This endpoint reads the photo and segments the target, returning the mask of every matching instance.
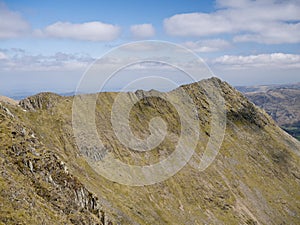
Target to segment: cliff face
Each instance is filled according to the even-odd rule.
[[[186,85],[173,91],[185,90],[194,101],[198,116],[199,130],[201,134],[194,154],[189,163],[173,176],[162,182],[147,186],[138,187],[122,185],[107,179],[97,173],[76,145],[72,127],[72,109],[73,97],[62,97],[47,92],[21,101],[19,107],[2,103],[0,110],[1,165],[0,222],[8,224],[164,224],[300,224],[300,144],[280,129],[268,115],[251,103],[242,95],[227,84],[215,78],[195,84]],[[118,93],[98,93],[96,108],[96,122],[98,134],[106,150],[116,158],[127,164],[140,165],[148,165],[162,160],[172,153],[180,137],[180,118],[174,107],[159,98],[145,98],[134,105],[130,113],[130,124],[132,132],[137,137],[144,138],[150,135],[149,121],[156,116],[160,116],[168,126],[168,133],[162,143],[149,152],[132,151],[118,141],[111,124],[111,110]],[[210,107],[202,85],[219,85],[225,101],[227,121],[224,140],[216,158],[208,168],[201,172],[193,166],[197,163],[210,138],[212,124]],[[128,95],[147,96],[147,92],[139,91]],[[96,157],[95,161],[102,159]]]

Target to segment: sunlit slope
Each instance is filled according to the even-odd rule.
[[[14,207],[1,207],[0,221],[4,222],[9,210],[11,221],[20,221],[26,213],[26,223],[36,223],[32,212],[45,220],[49,218],[58,219],[72,223],[72,218],[76,215],[77,222],[81,218],[87,224],[95,224],[99,221],[106,224],[110,221],[114,224],[257,224],[300,224],[300,218],[300,152],[300,144],[280,129],[269,116],[255,106],[233,88],[217,79],[213,78],[209,80],[180,87],[187,92],[194,102],[197,110],[200,136],[193,157],[177,174],[162,182],[147,186],[133,187],[119,184],[103,177],[90,166],[76,145],[72,127],[72,109],[73,97],[62,97],[49,93],[43,93],[20,102],[21,107],[5,106],[15,117],[10,118],[5,110],[0,111],[7,122],[1,124],[1,152],[2,168],[1,181],[2,185],[1,198],[8,204],[10,197],[4,193],[14,187],[22,189],[22,196],[15,195],[15,199],[27,198],[28,205],[15,203]],[[95,115],[97,131],[104,146],[116,158],[127,164],[145,166],[164,160],[173,152],[180,137],[181,126],[180,117],[173,106],[159,98],[146,98],[135,105],[130,112],[130,128],[137,137],[146,138],[149,134],[149,122],[151,118],[159,116],[164,120],[168,127],[167,135],[161,144],[149,152],[141,152],[133,151],[119,142],[111,124],[111,110],[118,93],[98,93]],[[195,168],[199,162],[212,133],[211,108],[203,85],[217,84],[226,102],[226,127],[224,139],[219,152],[212,164],[202,172]],[[39,160],[34,160],[36,156],[31,152],[28,140],[24,138],[24,148],[20,151],[30,152],[18,161],[7,154],[13,147],[12,138],[14,126],[17,124],[33,132],[38,142],[44,148],[38,153],[44,159],[48,153],[54,157],[52,163],[63,161],[68,169],[67,176],[63,166],[54,166],[57,187],[43,176],[35,173],[45,173],[47,166],[40,166]],[[97,201],[97,213],[87,206],[76,204],[76,194],[72,197],[74,187],[69,185],[69,175]],[[39,179],[43,180],[43,188],[58,199],[74,199],[74,206],[67,204],[57,206],[56,201],[41,194],[31,184],[24,181],[28,175],[30,180]],[[96,219],[87,222],[90,214]],[[50,210],[39,210],[42,205]],[[146,92],[140,91],[135,95],[142,95]],[[28,172],[20,172],[24,166]],[[28,162],[32,162],[32,171]],[[63,185],[64,179],[68,185]],[[69,206],[74,211],[68,211]],[[79,211],[83,214],[75,213]]]

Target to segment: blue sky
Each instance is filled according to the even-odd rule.
[[[35,0],[25,1],[0,1],[0,94],[12,95],[17,92],[31,92],[46,91],[65,92],[74,90],[84,72],[93,61],[111,49],[130,42],[144,40],[160,40],[174,42],[192,50],[207,63],[215,75],[234,85],[244,85],[290,83],[300,82],[300,1],[296,0],[279,1],[275,0],[222,0],[212,1],[190,0],[139,1],[82,1],[78,0],[66,1],[39,1]],[[151,87],[155,88],[154,82]]]

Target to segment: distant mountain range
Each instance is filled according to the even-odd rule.
[[[246,86],[235,86],[235,88],[239,91],[243,93],[260,92],[267,92],[268,90],[285,89],[298,89],[299,91],[300,85],[300,81],[299,83],[291,84],[286,84],[268,85],[264,85]]]
[[[18,101],[34,95],[38,93],[36,92],[15,92],[11,93],[5,95],[10,98]],[[57,93],[60,95],[63,96],[71,96],[75,95],[76,92],[72,91],[68,92]]]
[[[254,86],[244,87],[237,87],[237,89],[245,94],[248,99],[263,109],[285,130],[292,135],[300,140],[300,83],[295,84],[285,85]]]

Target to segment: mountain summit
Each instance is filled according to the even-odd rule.
[[[100,152],[97,148],[85,152],[83,148],[77,145],[76,133],[72,124],[75,97],[64,97],[51,93],[43,93],[21,100],[18,106],[0,102],[0,152],[1,156],[0,195],[0,224],[99,224],[104,225],[127,224],[260,224],[300,224],[300,143],[277,126],[270,116],[250,102],[240,93],[225,82],[213,78],[180,87],[169,93],[178,96],[183,91],[189,96],[189,100],[184,102],[179,98],[171,99],[184,106],[191,100],[197,113],[193,118],[198,128],[199,137],[196,143],[193,155],[179,171],[167,179],[150,185],[131,186],[112,181],[101,174],[93,165],[110,156],[127,165],[146,167],[165,160],[174,153],[178,142],[180,142],[185,118],[175,106],[160,97],[168,94],[155,91],[138,91],[134,93],[122,93],[132,100],[137,99],[128,113],[131,132],[137,138],[143,140],[157,132],[154,128],[164,121],[166,134],[161,142],[150,151],[143,152],[131,149],[120,141],[112,120],[114,105],[121,93],[111,92],[77,96],[82,99],[86,97],[95,99],[95,128],[103,146]],[[217,154],[205,170],[200,170],[196,167],[203,158],[207,147],[216,129],[224,125],[224,137]],[[209,99],[211,87],[217,87],[223,100],[226,114],[226,124],[215,124],[211,102],[214,98]],[[81,136],[87,147],[93,146],[87,137]],[[186,129],[187,134],[193,135],[194,130]],[[186,151],[191,143],[187,143],[183,147]],[[84,109],[80,117],[85,118]],[[158,116],[160,120],[153,121]]]

